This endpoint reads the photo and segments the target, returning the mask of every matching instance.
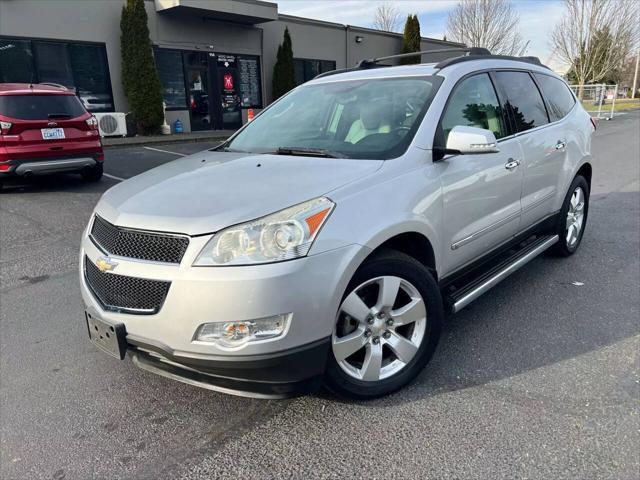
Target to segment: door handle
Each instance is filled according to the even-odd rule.
[[[518,167],[520,164],[521,163],[519,159],[515,160],[512,158],[511,157],[505,165],[505,168],[508,170],[512,170]]]
[[[558,140],[558,141],[555,146],[556,151],[557,150],[561,150],[565,148],[566,146],[566,142],[563,140]]]

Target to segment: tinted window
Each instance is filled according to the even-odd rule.
[[[296,85],[299,85],[314,78],[315,76],[336,69],[336,62],[327,60],[299,59],[294,59],[294,68]]]
[[[49,82],[63,85],[76,92],[86,108],[91,111],[113,111],[114,106],[109,76],[105,45],[79,43],[34,41],[0,38],[0,82],[35,83]]]
[[[155,60],[156,66],[162,86],[163,92],[163,98],[166,104],[167,108],[186,108],[186,98],[183,66],[182,55],[180,51],[159,49],[155,51]]]
[[[528,73],[524,72],[496,72],[496,76],[499,86],[506,96],[507,107],[510,108],[511,112],[516,123],[516,129],[519,133],[548,123],[548,119],[546,109],[537,87]]]
[[[19,119],[28,120],[46,120],[50,116],[53,118],[57,117],[74,118],[84,114],[85,110],[78,98],[72,95],[5,95],[0,97],[0,114]]]
[[[88,110],[96,112],[112,111],[114,107],[112,101],[106,55],[104,47],[96,45],[84,44],[69,44],[69,51],[72,71],[75,83],[76,92]]]
[[[499,103],[491,81],[487,74],[481,74],[464,79],[455,89],[450,98],[441,121],[445,144],[451,129],[456,126],[468,126],[491,130],[497,139],[506,135]]]
[[[62,43],[34,42],[34,48],[36,56],[36,65],[39,82],[49,82],[59,84],[72,89],[75,86],[71,67],[68,56],[67,45]]]
[[[226,146],[230,149],[258,153],[273,152],[282,147],[325,150],[339,156],[350,158],[383,159],[398,157],[407,149],[441,81],[438,76],[426,76],[422,78],[396,78],[380,80],[357,80],[307,85],[297,89],[273,104],[235,136]]]
[[[575,104],[575,100],[567,85],[562,81],[548,75],[540,74],[536,73],[535,76],[550,109],[549,113],[553,121],[559,120],[566,116],[571,110]]]
[[[33,69],[33,57],[30,42],[26,41],[10,39],[0,39],[0,83],[8,83],[12,82],[23,83],[27,83],[35,79],[35,73]]]

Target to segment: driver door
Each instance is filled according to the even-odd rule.
[[[459,82],[450,96],[438,126],[439,138],[435,141],[445,146],[450,130],[456,126],[469,126],[491,130],[498,141],[498,153],[447,155],[435,164],[441,169],[440,175],[443,197],[443,230],[442,245],[443,272],[448,274],[479,258],[502,243],[509,240],[518,232],[521,216],[521,192],[523,175],[521,146],[515,138],[508,138],[508,128],[492,81],[488,73],[481,73],[466,78]]]

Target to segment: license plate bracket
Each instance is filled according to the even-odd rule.
[[[46,129],[41,129],[41,133],[43,140],[52,140],[65,139],[65,133],[63,128],[44,128]]]
[[[119,323],[114,323],[108,322],[89,312],[85,312],[87,327],[90,340],[93,344],[106,353],[121,360],[125,358],[127,348],[125,324]]]

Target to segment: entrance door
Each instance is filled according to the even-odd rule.
[[[218,118],[216,125],[223,129],[238,129],[242,124],[241,98],[240,95],[237,66],[237,57],[234,55],[218,54],[214,62],[212,57],[209,62],[211,75],[218,81],[212,83],[212,88],[214,88],[219,99],[219,108],[215,108],[213,111],[217,110]]]
[[[208,73],[207,69],[201,68],[195,68],[187,67],[187,78],[189,101],[189,106],[191,118],[191,129],[195,131],[199,130],[211,129],[211,115],[209,110],[210,106],[209,95]]]

